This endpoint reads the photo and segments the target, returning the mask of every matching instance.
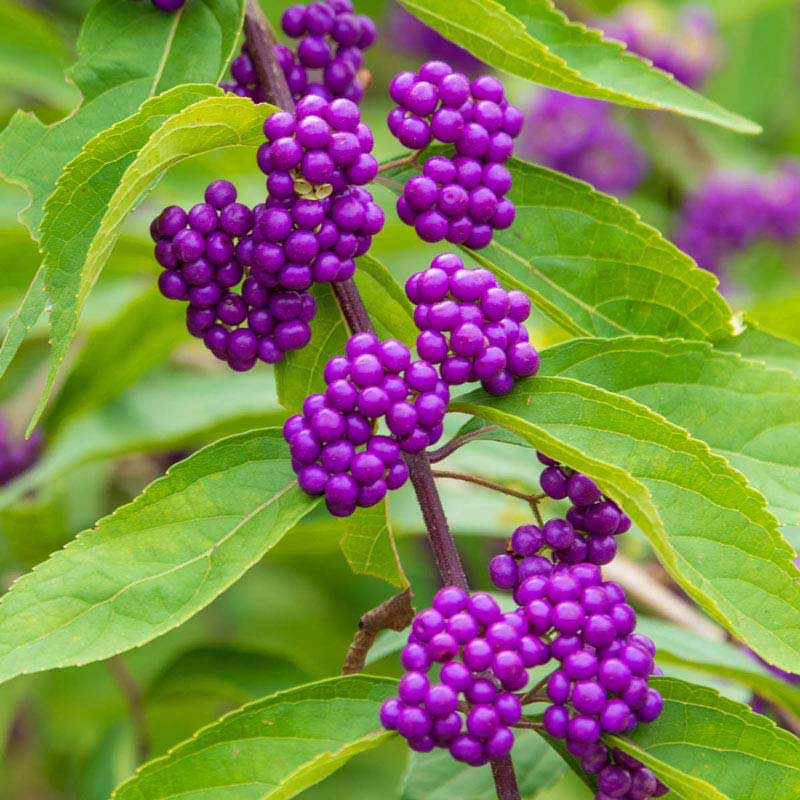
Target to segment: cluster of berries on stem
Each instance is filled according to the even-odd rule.
[[[529,298],[520,290],[504,290],[490,271],[483,268],[467,269],[457,254],[445,253],[434,258],[429,267],[410,276],[406,283],[406,294],[415,306],[414,319],[420,331],[416,344],[420,357],[438,366],[441,377],[451,386],[477,381],[489,392],[497,395],[506,394],[512,389],[515,379],[535,375],[539,366],[539,355],[528,339],[528,332],[523,324],[530,314],[531,306]]]
[[[366,15],[355,15],[351,0],[322,0],[305,5],[294,5],[286,9],[282,15],[281,26],[286,36],[297,41],[296,50],[281,44],[275,45],[275,55],[292,96],[297,100],[309,95],[318,96],[328,101],[343,97],[358,103],[363,98],[365,87],[363,82],[364,52],[375,43],[377,31],[374,21]],[[245,45],[240,54],[231,64],[232,81],[221,84],[223,89],[259,103],[266,100],[265,88],[261,84],[250,53]]]
[[[515,207],[506,195],[512,186],[511,174],[504,165],[513,154],[514,140],[522,128],[523,113],[507,101],[502,83],[493,76],[480,76],[471,81],[440,60],[423,64],[418,73],[402,72],[394,77],[389,88],[390,95],[397,105],[388,116],[389,129],[403,145],[413,150],[422,150],[434,141],[454,145],[455,156],[432,156],[424,163],[422,173],[407,182],[397,203],[398,215],[403,222],[413,226],[422,240],[429,242],[447,241],[477,249],[485,247],[493,238],[493,231],[508,228],[514,221]]]

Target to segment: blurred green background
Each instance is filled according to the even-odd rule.
[[[337,673],[360,615],[393,592],[379,580],[352,574],[339,549],[340,523],[321,513],[298,527],[236,585],[183,627],[124,657],[123,664],[96,664],[19,678],[0,687],[0,800],[102,800],[136,766],[136,748],[125,697],[115,676],[123,668],[143,692],[151,756],[158,755],[226,711],[275,690]],[[220,435],[282,420],[269,368],[262,365],[249,374],[231,373],[180,330],[181,310],[172,317],[157,293],[147,225],[164,204],[193,205],[209,181],[223,176],[235,181],[246,203],[263,201],[264,181],[254,167],[252,151],[228,151],[181,165],[170,172],[131,218],[81,321],[79,344],[112,336],[130,303],[152,304],[176,332],[163,346],[163,362],[97,407],[46,416],[44,458],[34,470],[0,490],[0,588],[7,588],[13,580],[83,529],[134,496],[184,451],[212,441]],[[718,20],[726,56],[705,90],[713,99],[763,124],[765,134],[754,139],[662,115],[628,110],[615,111],[646,149],[654,165],[644,185],[625,201],[668,236],[684,197],[712,167],[769,170],[782,159],[800,153],[800,96],[798,92],[798,4],[787,0],[715,0],[710,5]],[[16,108],[28,109],[50,123],[69,113],[79,99],[61,72],[73,61],[77,31],[89,5],[85,0],[54,0],[29,4],[0,0],[0,116],[3,126]],[[800,340],[800,264],[797,247],[764,242],[737,256],[730,266],[732,305],[776,332]],[[501,549],[510,529],[528,519],[525,504],[452,482],[442,482],[442,493],[474,587],[487,588],[486,559]],[[305,800],[398,797],[408,758],[405,748],[396,743],[356,758],[326,782],[301,794]],[[24,192],[0,181],[0,321],[12,313],[39,262],[38,250],[15,216],[25,204]],[[0,406],[16,432],[23,430],[42,381],[46,355],[46,329],[34,330],[0,386]],[[392,512],[402,562],[421,607],[436,587],[419,514],[409,488],[392,496]],[[374,127],[379,161],[400,151],[383,124],[390,106],[384,90],[394,71],[419,64],[425,54],[392,51],[386,36],[367,57],[373,80],[364,103],[364,117]],[[461,451],[448,465],[532,489],[538,474],[527,451],[481,442]],[[424,245],[397,220],[388,191],[375,189],[387,212],[387,225],[371,250],[400,280],[426,264],[439,247]],[[591,795],[574,777],[553,775],[554,785],[535,795],[543,800],[581,800]],[[533,313],[530,338],[541,346],[560,340],[561,333]],[[379,0],[364,0],[357,10],[375,16],[383,32],[394,7]],[[591,7],[570,1],[563,9],[582,18],[614,8],[602,0]],[[625,555],[638,561],[649,557],[643,536],[626,536]],[[530,101],[531,85],[511,80],[510,95],[523,107]],[[369,666],[377,674],[397,674],[395,659],[390,653]],[[265,4],[265,11],[277,23],[284,3]],[[730,696],[746,700],[739,688],[720,685]],[[660,8],[668,26],[670,3]],[[451,419],[454,430],[465,420]]]

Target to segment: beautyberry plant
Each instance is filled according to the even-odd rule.
[[[800,235],[800,173],[787,157],[797,129],[790,76],[770,73],[769,62],[789,64],[799,9],[777,6],[715,20],[701,9],[621,6],[608,18],[572,20],[547,4],[405,2],[402,9],[331,0],[262,9],[256,0],[93,0],[75,47],[59,38],[72,27],[53,0],[52,24],[34,6],[4,10],[13,42],[0,48],[18,68],[12,90],[43,114],[15,113],[0,136],[0,176],[23,188],[22,235],[8,219],[5,283],[0,288],[6,334],[0,349],[0,397],[16,432],[30,409],[29,439],[0,431],[0,682],[19,677],[3,694],[3,800],[106,798],[113,800],[263,800],[314,793],[321,800],[357,794],[360,800],[612,799],[798,800],[800,754],[800,587],[796,551],[800,357],[794,327],[791,245]],[[752,110],[769,134],[755,145],[716,137],[714,126],[755,135],[759,125],[724,107],[725,101]],[[70,74],[83,100],[55,75],[60,45],[79,56]],[[72,667],[65,679],[37,681],[29,673]],[[697,92],[714,72],[713,102]],[[132,214],[156,183],[153,205]],[[731,270],[723,295],[713,274]]]

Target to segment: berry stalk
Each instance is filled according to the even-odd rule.
[[[467,588],[467,580],[441,502],[427,455],[406,453],[405,458],[411,480],[417,496],[440,573],[445,584]],[[285,78],[277,63],[273,49],[274,35],[268,22],[254,0],[248,0],[245,29],[249,49],[257,72],[267,92],[282,109],[291,110],[294,104]],[[343,315],[352,333],[373,332],[374,326],[353,279],[333,283],[333,289]],[[521,800],[512,760],[509,755],[491,761],[498,800]]]

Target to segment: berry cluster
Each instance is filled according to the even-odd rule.
[[[349,100],[339,99],[329,103],[314,95],[303,98],[297,105],[296,113],[278,112],[263,123],[267,141],[258,149],[257,160],[259,167],[267,176],[268,197],[263,215],[253,234],[252,270],[259,278],[276,280],[279,285],[296,290],[306,289],[314,282],[340,281],[351,277],[355,269],[354,258],[368,251],[373,236],[383,228],[384,213],[362,185],[374,179],[378,164],[370,153],[373,143],[371,131],[360,119],[358,107]]]
[[[306,5],[291,6],[285,10],[281,22],[282,30],[288,37],[298,40],[296,52],[284,45],[275,45],[275,54],[295,100],[308,95],[315,95],[329,101],[343,97],[359,103],[366,90],[358,74],[364,65],[363,51],[374,45],[377,34],[375,22],[367,16],[354,14],[351,0],[322,0]],[[231,64],[233,82],[223,84],[221,88],[263,103],[265,95],[248,51],[244,46],[241,53]]]
[[[790,241],[800,236],[800,167],[795,163],[787,163],[768,176],[751,173],[721,173],[710,177],[685,203],[674,240],[677,246],[692,257],[703,268],[720,275],[727,259],[760,240]]]
[[[534,375],[540,366],[538,353],[528,340],[528,333],[523,324],[530,314],[530,301],[522,291],[502,289],[491,272],[482,268],[466,269],[458,255],[447,253],[435,257],[427,269],[413,274],[406,283],[406,294],[415,305],[414,319],[421,332],[417,339],[417,349],[421,358],[430,363],[439,365],[440,376],[448,385],[456,385],[479,380],[486,390],[497,395],[509,393],[516,378]]]
[[[253,240],[251,234],[254,224],[261,226],[266,209],[261,205],[254,210],[236,201],[237,191],[231,182],[220,180],[210,183],[205,192],[205,202],[193,206],[188,212],[177,206],[168,206],[151,224],[156,260],[164,269],[158,280],[159,290],[168,299],[189,301],[185,321],[190,334],[203,340],[207,348],[237,371],[249,370],[259,359],[271,364],[280,361],[285,351],[303,348],[310,339],[309,323],[316,311],[316,300],[306,292],[287,291],[261,274],[245,276],[245,266],[250,263]],[[241,283],[240,291],[233,291]]]
[[[541,453],[537,453],[538,460],[546,466],[540,476],[540,484],[546,496],[558,500],[567,498],[573,503],[566,513],[566,519],[553,520],[545,524],[544,534],[547,545],[552,547],[557,560],[567,563],[587,561],[599,565],[608,563],[616,556],[617,544],[615,537],[629,531],[632,520],[610,499],[605,497],[592,479],[557,462]],[[548,535],[548,526],[560,533]]]
[[[0,486],[7,484],[32,467],[40,457],[43,440],[42,432],[38,430],[34,431],[28,439],[23,438],[18,439],[13,436],[5,420],[0,417]]]
[[[617,122],[611,105],[598,100],[574,96],[554,90],[544,90],[536,94],[527,113],[520,144],[522,154],[541,164],[590,183],[600,191],[623,195],[633,192],[642,183],[647,167],[647,157],[624,128]]]
[[[372,131],[361,121],[359,107],[348,99],[339,99],[329,102],[315,95],[308,95],[297,104],[296,113],[278,112],[265,119],[264,130],[267,141],[260,147],[257,157],[258,167],[269,177],[267,186],[270,196],[283,200],[299,195],[310,195],[316,186],[329,185],[333,192],[340,192],[348,186],[362,186],[372,181],[377,174],[378,164],[371,152],[373,147]]]
[[[494,598],[485,593],[468,593],[456,587],[445,587],[435,595],[432,607],[421,611],[413,620],[410,637],[400,656],[406,673],[399,682],[398,697],[387,700],[381,708],[380,719],[385,728],[398,731],[415,751],[428,752],[436,747],[447,748],[455,759],[477,767],[510,753],[515,739],[510,727],[522,717],[522,702],[514,692],[524,689],[528,682],[527,668],[546,663],[549,656],[547,646],[528,632],[528,625],[521,611],[503,613]],[[441,664],[437,683],[432,683],[427,675],[434,664]]]
[[[482,76],[470,81],[464,74],[455,72],[445,62],[431,61],[423,65],[418,73],[400,72],[390,83],[390,95],[397,105],[388,116],[388,127],[404,146],[417,150],[425,148],[434,140],[455,145],[455,158],[441,156],[429,158],[423,168],[423,174],[409,179],[397,204],[398,215],[405,223],[413,226],[423,241],[434,242],[444,240],[478,249],[486,246],[492,239],[493,231],[509,227],[515,218],[514,204],[505,196],[511,187],[511,176],[504,164],[512,155],[515,137],[519,134],[523,121],[522,112],[506,100],[502,83],[496,77]]]
[[[409,474],[401,458],[402,452],[417,453],[440,439],[450,391],[431,365],[424,361],[412,361],[409,349],[396,340],[380,340],[371,332],[352,335],[346,345],[346,354],[329,359],[323,372],[327,387],[324,393],[310,395],[304,402],[303,413],[287,419],[284,431],[301,488],[311,495],[325,495],[327,508],[334,516],[349,516],[357,507],[369,507],[379,502],[389,491],[403,485]],[[373,426],[381,419],[385,420],[390,436],[375,435]]]
[[[625,44],[629,50],[653,62],[654,66],[669,72],[679,81],[693,88],[700,87],[721,61],[722,47],[715,19],[707,8],[689,5],[680,11],[671,30],[662,29],[660,21],[649,6],[632,4],[621,8],[614,16],[597,22],[597,26],[603,30],[606,37],[617,39]]]

